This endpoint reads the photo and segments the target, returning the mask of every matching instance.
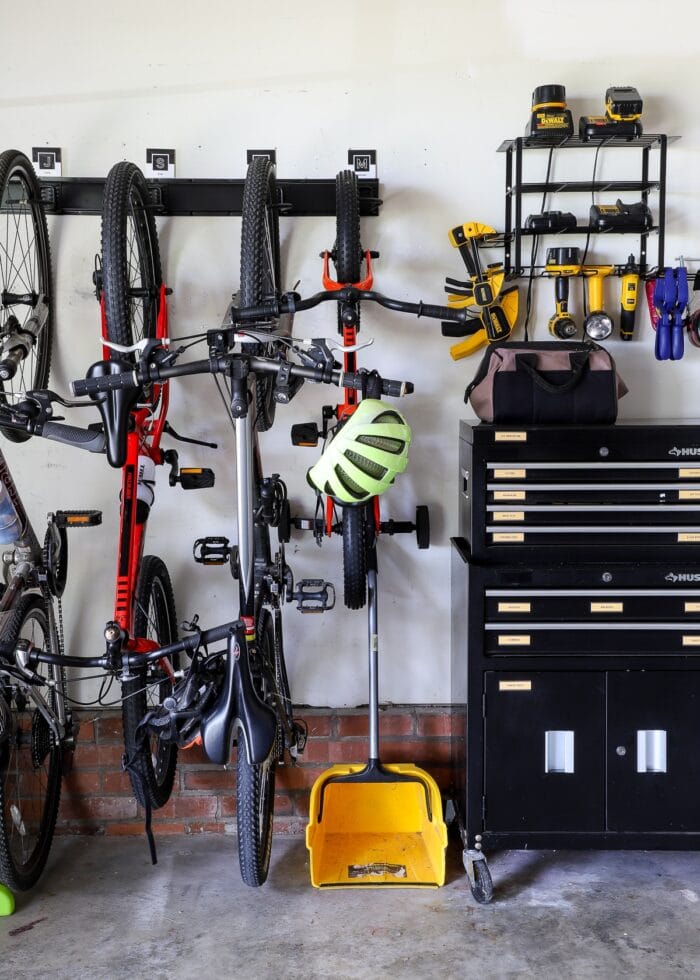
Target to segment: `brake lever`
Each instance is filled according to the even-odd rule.
[[[315,338],[302,340],[295,345],[294,349],[304,365],[310,367],[320,367],[326,370],[333,370],[336,364],[329,342],[326,338]]]

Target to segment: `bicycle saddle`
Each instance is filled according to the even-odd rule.
[[[137,403],[141,389],[136,385],[113,390],[91,394],[90,398],[95,402],[100,413],[105,430],[107,459],[112,467],[121,468],[126,462],[128,421],[130,413]],[[120,359],[98,361],[90,366],[86,376],[92,378],[134,371],[132,362]]]

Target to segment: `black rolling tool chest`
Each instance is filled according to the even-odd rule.
[[[700,848],[700,422],[634,423],[600,427],[505,427],[460,424],[459,537],[452,541],[452,698],[461,736],[454,739],[453,760],[456,805],[467,856],[482,858],[488,847],[529,847]]]

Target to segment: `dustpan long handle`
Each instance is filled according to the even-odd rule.
[[[369,756],[370,760],[379,760],[379,740],[378,736],[379,720],[378,685],[378,613],[377,590],[377,571],[375,566],[368,569],[367,576],[368,600],[368,634],[369,656]]]

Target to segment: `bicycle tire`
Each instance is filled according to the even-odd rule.
[[[257,306],[278,298],[280,294],[280,252],[278,207],[275,168],[269,159],[257,156],[249,164],[243,192],[240,267],[240,303],[242,307]],[[255,376],[255,423],[258,431],[267,431],[274,422],[276,403],[274,399],[274,379],[268,374]],[[274,345],[270,344],[253,345],[253,353],[263,356],[273,352]]]
[[[367,573],[367,557],[369,536],[374,518],[372,509],[374,505],[373,499],[369,504],[343,507],[342,516],[344,602],[347,608],[355,610],[365,606],[367,595],[366,583]]]
[[[105,184],[103,202],[101,236],[102,260],[102,280],[107,340],[127,346],[146,338],[155,337],[160,289],[162,282],[161,262],[155,220],[149,204],[149,194],[144,176],[135,164],[123,160],[111,168]],[[124,359],[135,362],[138,356],[134,353],[126,354],[110,351],[110,359]]]
[[[360,281],[363,256],[361,241],[360,220],[359,189],[357,177],[353,171],[345,170],[336,174],[335,187],[336,217],[336,238],[333,253],[337,282],[344,284],[354,284]],[[338,304],[338,328],[341,335],[344,329],[340,314],[341,304]],[[360,312],[358,303],[357,310],[356,330],[360,329]]]
[[[0,695],[9,709],[10,721],[9,737],[0,744],[0,881],[13,890],[24,891],[36,884],[46,864],[53,838],[61,791],[61,747],[39,709],[29,710],[22,684],[11,678],[0,679]],[[13,647],[20,637],[28,638],[39,648],[47,649],[50,628],[44,600],[36,594],[24,594],[13,611],[5,635]],[[54,680],[59,668],[40,664],[35,670],[48,680]],[[56,687],[50,687],[46,696],[50,706],[56,707]]]
[[[53,296],[50,247],[47,224],[38,181],[31,163],[24,154],[16,150],[0,152],[0,362],[12,348],[12,335],[27,337],[27,324],[37,313],[41,297],[45,298],[45,313],[41,309],[38,314],[46,317],[38,329],[30,350],[17,366],[15,376],[0,382],[0,404],[4,404],[25,390],[46,388],[49,380],[53,337]],[[6,429],[2,432],[8,440],[17,443],[26,441],[31,435],[19,430]]]
[[[244,737],[239,733],[237,750],[236,805],[239,861],[241,876],[244,883],[252,887],[260,887],[268,877],[272,839],[276,766],[282,752],[283,736],[279,722],[274,744],[268,760],[260,764],[249,763]],[[274,629],[270,612],[262,608],[257,618],[256,634],[258,650],[258,664],[252,666],[253,681],[262,700],[269,696],[267,676],[271,670],[275,670],[276,651]]]
[[[162,701],[172,693],[173,682],[158,662],[147,667],[133,670],[134,679],[122,682],[122,712],[124,745],[133,792],[139,805],[144,806],[147,798],[154,809],[164,806],[172,793],[177,763],[177,745],[161,741],[153,735],[147,746],[137,739],[137,728],[149,709]],[[161,646],[177,640],[177,623],[173,591],[169,574],[163,561],[155,556],[146,556],[142,561],[135,597],[134,631],[136,636],[155,640]],[[178,663],[172,663],[172,668],[177,669]]]

